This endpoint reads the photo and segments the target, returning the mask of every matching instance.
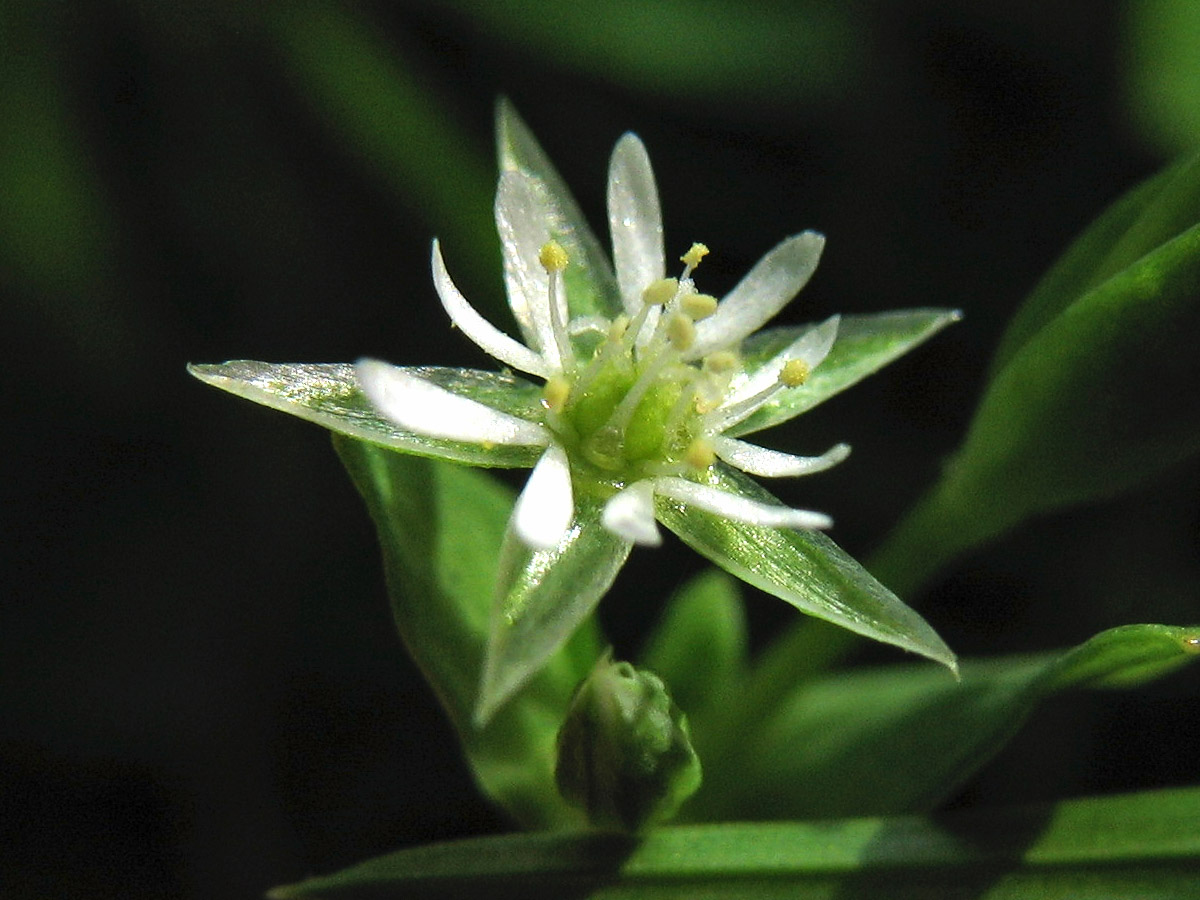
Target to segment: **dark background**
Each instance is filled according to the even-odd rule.
[[[780,322],[922,305],[962,307],[965,321],[896,365],[781,432],[779,444],[810,453],[847,439],[856,451],[845,466],[782,492],[787,500],[834,514],[837,541],[864,554],[933,477],[967,424],[991,349],[1016,305],[1073,234],[1122,190],[1151,173],[1189,138],[1155,129],[1153,17],[1172,3],[964,2],[735,3],[725,0],[590,4],[437,2],[252,5],[58,1],[0,4],[0,263],[7,473],[3,480],[5,589],[0,606],[0,893],[5,897],[239,897],[407,844],[508,827],[474,792],[449,730],[393,634],[369,520],[319,429],[213,391],[185,375],[188,360],[348,361],[367,354],[407,363],[485,364],[482,355],[446,325],[428,279],[429,238],[441,235],[449,266],[468,296],[502,322],[498,248],[490,223],[493,105],[499,93],[512,97],[600,229],[607,155],[622,130],[637,130],[656,164],[670,252],[702,239],[714,250],[700,274],[702,288],[719,295],[783,235],[814,227],[829,238],[819,274]],[[1197,620],[1197,467],[1191,464],[1118,501],[1045,519],[967,560],[926,598],[910,598],[963,655],[1061,647],[1121,622]],[[1195,675],[1185,673],[1145,692],[1054,702],[957,804],[1033,798],[1196,781]],[[602,612],[623,652],[696,560],[675,545],[637,553]],[[794,615],[775,600],[748,597],[758,641]]]

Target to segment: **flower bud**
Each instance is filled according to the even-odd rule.
[[[651,672],[637,669],[629,662],[615,662],[605,653],[575,693],[557,739],[556,779],[560,793],[571,803],[584,809],[592,825],[634,831],[645,825],[672,817],[678,808],[701,784],[701,766],[690,739],[685,715],[673,703],[663,681]]]

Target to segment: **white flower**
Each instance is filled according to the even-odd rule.
[[[637,137],[629,133],[619,141],[612,156],[608,181],[608,210],[620,307],[615,315],[600,315],[569,298],[565,274],[580,254],[578,236],[563,230],[542,182],[519,171],[506,171],[500,179],[495,208],[510,306],[521,332],[521,342],[499,330],[476,311],[451,281],[436,240],[431,254],[434,285],[450,320],[481,348],[508,367],[544,380],[540,416],[523,418],[449,391],[411,371],[370,359],[357,364],[358,381],[379,413],[404,429],[424,436],[479,444],[544,448],[514,509],[514,531],[532,549],[554,548],[571,527],[575,509],[572,480],[609,493],[602,519],[605,528],[629,542],[659,544],[653,498],[657,496],[757,526],[826,529],[832,521],[824,514],[753,500],[708,484],[707,473],[720,462],[762,477],[797,476],[821,471],[845,459],[850,448],[840,443],[818,457],[795,456],[746,443],[727,434],[749,418],[787,388],[799,386],[827,355],[838,332],[837,316],[808,331],[771,358],[747,371],[737,354],[740,343],[778,313],[806,283],[817,265],[824,239],[811,231],[792,236],[773,248],[721,302],[697,291],[691,276],[708,249],[696,243],[680,259],[685,265],[679,278],[667,278],[657,189],[646,151]]]

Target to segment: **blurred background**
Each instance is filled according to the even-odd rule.
[[[781,322],[924,305],[962,307],[966,320],[871,380],[777,433],[779,446],[811,453],[844,439],[856,447],[848,463],[780,494],[836,517],[835,540],[864,555],[935,475],[969,419],[990,352],[1011,312],[1072,236],[1122,191],[1200,141],[1200,9],[1189,0],[958,2],[661,0],[588,2],[432,0],[380,3],[183,4],[158,0],[0,2],[0,282],[8,472],[2,483],[4,591],[0,607],[0,893],[5,897],[239,897],[411,843],[504,829],[508,824],[475,795],[448,728],[392,631],[372,529],[322,430],[209,389],[185,375],[188,360],[348,361],[369,354],[399,362],[485,365],[483,355],[447,326],[428,279],[428,241],[437,234],[463,291],[499,322],[505,314],[491,210],[493,103],[510,96],[601,230],[607,153],[625,129],[646,141],[660,181],[669,252],[701,239],[714,250],[700,273],[702,289],[720,294],[782,236],[813,227],[829,239],[821,269]],[[1191,464],[1113,502],[1048,518],[964,561],[926,597],[910,598],[962,655],[1057,648],[1122,622],[1198,620],[1200,467]],[[1196,675],[1185,673],[1144,692],[1056,701],[955,802],[966,805],[1197,781]],[[638,634],[697,560],[677,546],[637,554],[602,611],[621,653],[636,652]],[[756,639],[763,643],[794,614],[774,599],[747,596]],[[898,662],[895,651],[872,649],[868,659]]]

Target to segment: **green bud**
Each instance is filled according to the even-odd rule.
[[[651,672],[638,670],[628,662],[614,662],[607,652],[577,689],[558,734],[556,776],[559,791],[567,801],[584,809],[594,826],[636,831],[644,825],[669,819],[701,783],[701,765],[691,743],[685,716],[672,701],[664,682]]]

